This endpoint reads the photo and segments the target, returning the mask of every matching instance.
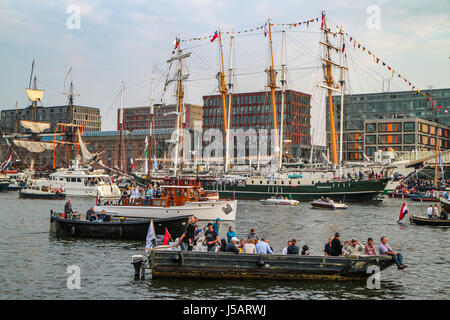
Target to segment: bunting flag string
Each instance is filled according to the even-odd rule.
[[[319,21],[319,17],[315,18],[311,19],[300,22],[277,24],[275,24],[271,23],[271,26],[286,26],[290,29],[299,27],[305,24],[308,28],[310,23],[320,22]],[[239,35],[245,33],[256,32],[260,30],[266,32],[267,24],[265,25],[259,26],[251,28],[244,30],[234,31],[234,34]],[[210,39],[210,40],[216,35],[212,35],[197,37],[193,37],[188,39],[180,40],[182,42],[198,41]],[[222,34],[228,35],[232,33],[233,32],[228,31],[226,32],[222,32]]]
[[[396,74],[399,79],[403,79],[406,84],[410,87],[412,91],[416,91],[417,94],[423,93],[422,94],[427,100],[432,102],[432,109],[435,109],[436,102],[424,92],[420,92],[422,91],[418,89],[417,90],[415,85],[395,70],[384,61],[373,53],[373,52],[368,50],[364,45],[359,42],[352,36],[347,33],[344,34],[349,38],[350,43],[353,43],[353,49],[359,48],[357,49],[362,49],[362,52],[366,52],[366,49],[368,55],[373,57],[374,63],[378,64],[381,62],[382,66],[387,68],[387,70],[392,72],[392,78]],[[438,105],[438,109],[442,109],[442,105]],[[444,113],[448,113],[448,109],[444,109]],[[339,28],[338,26],[335,27]]]

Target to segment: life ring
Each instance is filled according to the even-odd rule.
[[[123,190],[122,193],[123,196],[129,196],[130,195],[128,191],[127,190]]]

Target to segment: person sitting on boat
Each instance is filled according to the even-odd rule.
[[[438,205],[436,204],[433,209],[433,218],[437,218],[436,219],[440,216],[439,215]]]
[[[343,245],[342,244],[340,239],[340,235],[337,231],[331,243],[331,256],[341,256],[342,254]]]
[[[288,242],[288,246],[287,246],[282,249],[282,253],[280,254],[287,255],[287,251],[288,247],[292,245],[292,243],[290,239]]]
[[[324,251],[324,255],[326,256],[330,256],[332,251],[331,246],[331,242],[332,244],[333,237],[330,237],[328,241],[329,242],[325,244]]]
[[[220,252],[225,252],[227,244],[227,241],[225,239],[221,239],[221,243],[220,241],[221,244],[220,248],[217,250]]]
[[[243,251],[243,248],[245,245],[246,244],[244,239],[242,239],[241,238],[240,243],[238,247],[240,253],[244,252]]]
[[[250,239],[254,238],[252,239],[259,239],[258,235],[257,234],[255,229],[253,227],[250,232],[250,234],[248,234],[247,239],[247,243]]]
[[[251,238],[249,239],[248,239],[246,244],[244,245],[243,249],[243,253],[257,253],[256,251],[255,238]]]
[[[353,239],[349,241],[349,245],[346,246],[345,249],[347,251],[347,255],[353,256],[357,256],[361,255],[364,251],[364,246],[355,238],[353,238]]]
[[[219,242],[219,238],[217,233],[216,232],[213,228],[213,225],[210,223],[208,223],[208,228],[205,233],[205,237],[204,244],[208,245],[207,246],[207,251],[210,251],[215,252],[216,250],[217,243]]]
[[[100,214],[99,214],[97,219],[96,222],[104,222],[104,221],[106,217],[106,211],[104,210],[102,210]]]
[[[302,248],[301,255],[305,255],[309,256],[310,255],[309,248],[307,245],[304,245]]]
[[[96,215],[93,207],[92,207],[87,211],[86,216],[86,220],[89,221],[94,221],[98,218],[97,217]]]
[[[427,214],[429,219],[432,219],[433,215],[433,209],[432,205],[429,205],[428,209],[427,210]]]
[[[300,252],[299,248],[300,247],[296,246],[296,239],[292,239],[291,241],[291,245],[289,246],[288,246],[287,250],[287,254],[297,254],[297,256]]]
[[[270,247],[268,243],[266,242],[264,238],[260,238],[262,239],[256,244],[256,250],[258,254],[273,254],[273,252]]]
[[[376,249],[374,245],[373,244],[373,240],[372,238],[368,238],[367,243],[364,248],[364,255],[369,255],[374,256],[378,255],[376,253]]]
[[[232,237],[228,243],[227,243],[225,248],[225,252],[233,252],[237,254],[239,254],[238,241],[239,240],[235,237]]]
[[[236,232],[234,231],[232,225],[231,227],[230,225],[229,230],[227,233],[227,242],[230,242],[233,237],[236,237]]]
[[[439,218],[443,220],[448,220],[448,216],[447,212],[443,209],[442,208],[441,214]]]
[[[139,193],[137,189],[137,187],[133,188],[133,189],[131,193],[130,200],[130,204],[134,204],[135,200],[139,197]]]
[[[379,255],[383,256],[388,255],[392,256],[392,258],[397,266],[399,270],[406,268],[407,266],[403,264],[403,258],[401,253],[393,251],[392,249],[387,242],[387,239],[384,235],[380,240],[381,242],[379,246]]]

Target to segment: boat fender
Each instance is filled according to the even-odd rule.
[[[183,266],[184,264],[184,256],[182,252],[180,251],[178,254],[179,258],[179,262],[180,266]]]
[[[265,266],[265,263],[261,256],[260,257],[257,262],[257,265],[263,267]]]
[[[122,237],[123,237],[123,226],[120,226],[119,231],[119,236]]]
[[[75,231],[76,232],[75,226],[72,225],[71,228],[71,234],[74,235],[75,235]]]

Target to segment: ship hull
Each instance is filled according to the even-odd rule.
[[[242,186],[229,184],[225,185],[216,186],[216,190],[218,191],[221,198],[228,198],[240,200],[259,200],[268,198],[275,194],[281,195],[284,197],[290,197],[295,200],[302,201],[314,200],[322,196],[330,198],[336,201],[372,201],[383,192],[387,182],[386,180],[374,180],[372,181],[359,181],[337,182],[318,183],[314,185],[250,185]]]

